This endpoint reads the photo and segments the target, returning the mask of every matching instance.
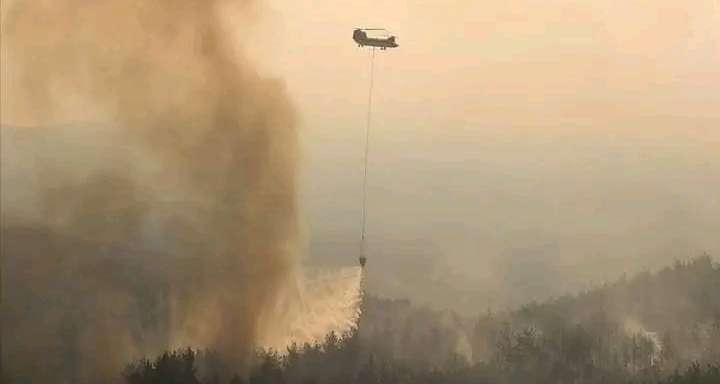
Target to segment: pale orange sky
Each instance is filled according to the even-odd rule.
[[[484,1],[331,2],[327,3],[270,1],[271,21],[254,41],[265,46],[270,67],[285,78],[309,119],[319,110],[354,111],[365,103],[369,60],[348,38],[354,26],[385,26],[398,35],[401,48],[378,56],[377,112],[403,116],[429,111],[422,117],[466,121],[557,125],[558,120],[584,123],[613,115],[670,115],[718,118],[720,78],[720,8],[715,1],[690,1],[680,7],[673,1],[650,1],[614,4],[563,1],[547,2],[523,0],[518,2]],[[337,85],[342,85],[344,92],[338,92]]]

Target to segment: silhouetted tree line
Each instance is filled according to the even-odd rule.
[[[359,329],[343,337],[330,333],[322,343],[291,346],[284,352],[259,351],[251,369],[242,376],[227,376],[227,365],[222,365],[220,357],[210,352],[186,350],[166,353],[152,361],[144,360],[129,365],[124,375],[127,384],[171,383],[234,384],[416,383],[561,384],[629,383],[638,384],[691,384],[720,383],[720,268],[706,255],[651,273],[645,273],[575,295],[557,298],[543,303],[532,303],[516,310],[496,313],[488,312],[475,319],[467,319],[450,312],[413,307],[407,300],[386,300],[370,297],[365,301]]]
[[[362,384],[385,383],[425,383],[429,384],[454,383],[583,383],[587,382],[641,384],[720,384],[720,364],[705,364],[693,363],[681,370],[677,369],[662,377],[655,372],[633,375],[621,370],[597,375],[581,372],[563,376],[562,371],[545,378],[535,376],[538,366],[530,369],[508,370],[484,363],[473,365],[450,361],[442,370],[425,366],[413,366],[397,360],[380,360],[373,354],[358,353],[352,350],[352,340],[345,339],[337,343],[310,346],[308,350],[291,348],[285,355],[264,351],[258,353],[256,364],[246,376],[234,375],[226,380],[221,380],[218,374],[206,371],[206,375],[201,374],[201,364],[213,364],[207,358],[206,352],[186,350],[165,353],[153,361],[143,360],[129,365],[124,374],[125,381],[129,384],[290,384],[353,383]]]

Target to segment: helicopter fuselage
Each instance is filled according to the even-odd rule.
[[[380,38],[368,37],[366,32],[362,30],[355,30],[353,34],[353,40],[361,47],[365,46],[376,47],[383,49],[390,48],[395,48],[399,46],[396,41],[396,36],[390,36],[386,38]]]

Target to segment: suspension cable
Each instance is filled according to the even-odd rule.
[[[368,98],[368,105],[365,138],[364,168],[363,185],[362,216],[361,239],[361,256],[366,256],[366,232],[367,210],[367,190],[368,168],[369,143],[370,137],[372,103],[372,99],[374,79],[374,70],[375,46],[372,49],[370,64],[370,80]]]

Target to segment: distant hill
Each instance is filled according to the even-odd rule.
[[[469,363],[496,363],[512,358],[524,334],[539,352],[544,349],[555,359],[576,359],[577,363],[634,370],[663,367],[669,369],[686,365],[693,361],[720,362],[720,266],[707,254],[685,261],[679,261],[654,273],[647,272],[579,293],[537,303],[530,303],[514,310],[495,313],[487,312],[475,318],[462,317],[450,311],[440,311],[414,307],[409,301],[367,297],[358,336],[371,349],[381,354],[411,361],[422,361],[438,366],[458,356]],[[478,307],[477,313],[485,312]]]

